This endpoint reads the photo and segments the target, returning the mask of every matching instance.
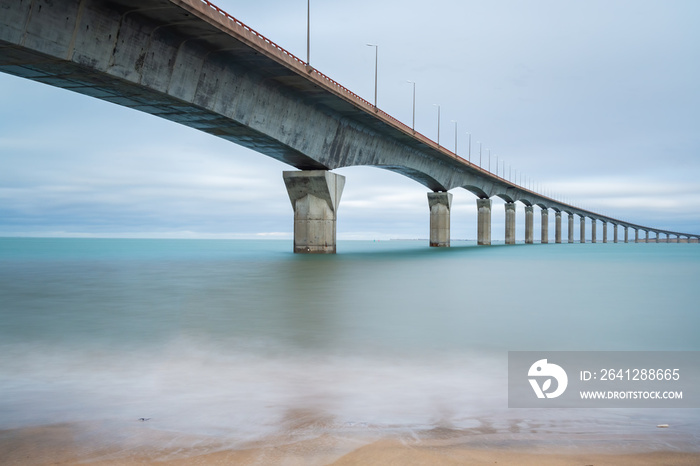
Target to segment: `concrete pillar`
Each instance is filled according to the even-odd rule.
[[[645,233],[645,243],[649,243],[649,232],[648,229]]]
[[[607,243],[607,222],[603,221],[602,223],[603,229],[603,243]]]
[[[541,209],[541,244],[548,244],[548,209],[544,208],[546,209]]]
[[[592,243],[596,243],[597,242],[596,231],[597,225],[597,221],[595,218],[591,218],[591,223],[592,237],[591,241]]]
[[[555,243],[560,244],[562,243],[562,215],[561,211],[556,211],[555,214]]]
[[[336,229],[337,211],[345,182],[346,177],[322,170],[311,170],[307,171],[283,171],[283,177],[294,212],[294,253],[336,253]]]
[[[582,216],[580,218],[580,243],[585,243],[585,218],[586,217]]]
[[[533,206],[525,206],[525,244],[533,244],[534,235],[533,234],[534,227],[533,220]]]
[[[453,194],[446,192],[429,192],[428,199],[430,211],[430,247],[450,247],[450,211]]]
[[[616,224],[614,224],[614,243],[618,243],[618,225]]]
[[[658,243],[659,243],[659,237],[660,235],[658,231],[657,230],[655,237],[655,241],[653,242]]]
[[[574,214],[572,213],[568,213],[568,243],[570,244],[574,243]]]
[[[629,241],[628,228],[626,225],[624,228],[624,243],[628,243]]]
[[[508,202],[504,204],[505,206],[505,240],[506,244],[515,244],[515,203],[511,202]]]
[[[491,245],[491,216],[492,200],[487,198],[488,199],[477,199],[478,220],[477,221],[477,243],[480,245]]]
[[[639,243],[640,242],[639,233],[639,229],[635,229],[635,243]]]

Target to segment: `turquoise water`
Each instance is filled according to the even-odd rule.
[[[375,432],[422,432],[445,426],[466,431],[485,425],[517,442],[513,433],[546,422],[551,433],[595,432],[640,435],[652,434],[657,423],[679,426],[660,443],[700,449],[700,413],[696,410],[508,410],[507,405],[507,350],[699,350],[700,244],[563,244],[478,247],[466,241],[447,249],[428,248],[422,241],[339,242],[337,256],[293,255],[289,241],[69,239],[1,239],[0,247],[0,429],[39,424],[105,419],[131,421],[145,416],[156,429],[220,436],[234,443],[257,439],[289,428],[290,414],[302,411],[320,421],[319,429],[371,429]]]

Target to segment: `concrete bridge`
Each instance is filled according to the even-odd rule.
[[[581,242],[586,242],[586,221],[591,222],[591,242],[597,242],[597,223],[602,224],[602,242],[608,242],[608,224],[612,227],[612,241],[659,242],[663,234],[667,241],[699,242],[700,235],[663,230],[622,221],[572,206],[525,188],[474,165],[408,127],[205,0],[0,0],[0,71],[81,93],[187,125],[255,150],[299,169],[282,174],[294,209],[294,252],[335,253],[337,214],[345,179],[329,170],[351,166],[375,166],[403,174],[427,187],[430,212],[430,246],[450,246],[451,189],[462,188],[474,193],[478,207],[477,232],[478,244],[491,245],[491,200],[495,195],[506,202],[506,244],[515,244],[515,202],[525,204],[525,243],[533,243],[534,205],[541,209],[541,243],[549,242],[549,211],[555,212],[555,243],[562,243],[562,214],[568,214],[568,243],[574,242],[574,217],[579,216]]]

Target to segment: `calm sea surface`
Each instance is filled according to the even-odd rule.
[[[416,436],[440,428],[500,434],[515,443],[539,432],[627,437],[629,441],[660,432],[656,424],[668,423],[656,447],[700,449],[700,410],[516,410],[507,408],[507,350],[700,350],[700,244],[579,244],[476,247],[473,243],[457,242],[449,249],[428,248],[425,241],[339,242],[337,256],[292,255],[290,241],[53,239],[4,239],[0,240],[0,429],[42,424],[102,420],[131,423],[146,417],[152,429],[226,438],[234,445],[297,428],[302,417],[318,431],[367,430]]]

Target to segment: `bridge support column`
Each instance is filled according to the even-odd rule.
[[[628,228],[626,225],[624,228],[624,243],[628,243],[629,241],[629,233]]]
[[[525,206],[525,244],[533,244],[534,235],[533,234],[534,227],[533,224],[533,206]]]
[[[645,243],[649,243],[649,232],[648,229],[645,233]]]
[[[602,221],[603,231],[603,243],[607,243],[607,222]]]
[[[322,170],[311,170],[307,171],[283,171],[283,177],[294,212],[294,253],[336,253],[336,229],[337,211],[345,182],[346,177]]]
[[[504,204],[505,206],[505,244],[515,244],[515,214],[516,212],[515,207],[515,203],[511,202],[508,202]]]
[[[544,208],[545,209],[541,209],[541,244],[548,244],[548,209]]]
[[[491,245],[491,216],[492,200],[487,198],[488,199],[477,199],[477,208],[478,212],[477,227],[477,241],[478,245]]]
[[[598,242],[597,241],[596,231],[597,225],[597,220],[593,218],[591,218],[591,222],[592,238],[591,242],[594,243]]]
[[[561,211],[556,211],[555,214],[555,243],[560,244],[562,243],[562,215]]]
[[[639,229],[635,229],[635,243],[639,243],[640,242],[639,233]]]
[[[618,243],[618,225],[616,224],[614,224],[614,243]]]
[[[580,219],[580,243],[584,243],[586,242],[585,237],[585,216],[581,216]]]
[[[453,194],[446,192],[429,192],[428,199],[430,210],[430,247],[450,247],[450,211]]]
[[[574,243],[574,214],[572,213],[568,213],[568,243],[570,244]]]
[[[654,243],[655,241],[655,243],[659,243],[659,236],[660,236],[659,232],[656,232],[655,239]]]

